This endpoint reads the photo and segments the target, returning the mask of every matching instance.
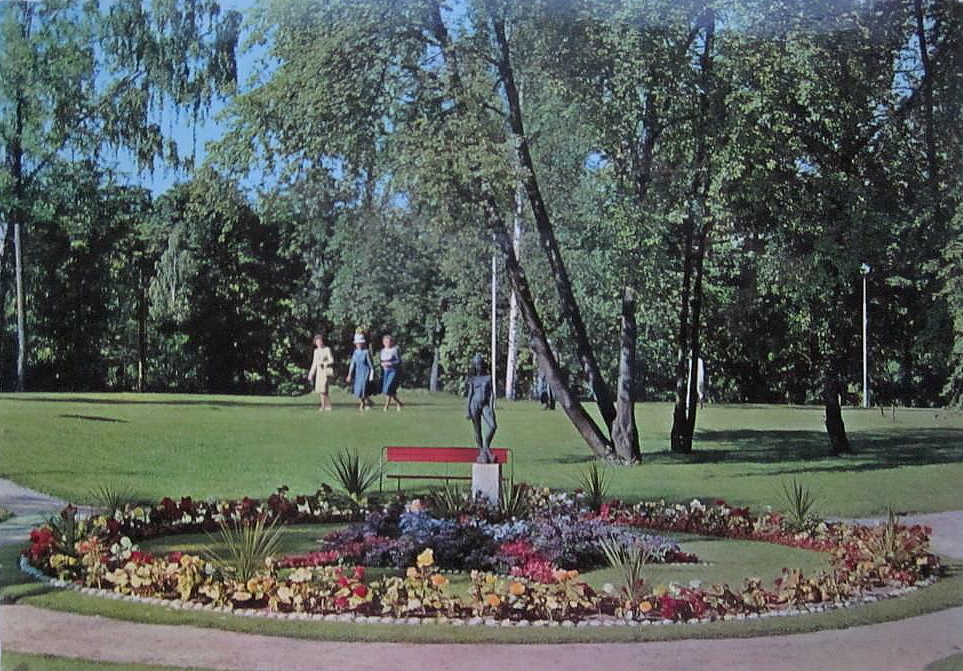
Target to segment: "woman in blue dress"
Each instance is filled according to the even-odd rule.
[[[368,395],[368,383],[374,379],[374,371],[372,359],[366,345],[366,340],[363,334],[356,333],[353,341],[355,348],[350,362],[346,381],[352,383],[353,378],[352,392],[359,400],[359,411],[366,410],[372,405]]]
[[[382,369],[382,382],[381,393],[386,396],[383,411],[388,410],[392,401],[396,404],[396,410],[401,411],[403,405],[396,395],[399,383],[399,370],[401,362],[399,350],[390,334],[385,334],[382,339],[382,348],[380,352],[380,362]]]

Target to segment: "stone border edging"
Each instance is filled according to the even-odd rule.
[[[560,627],[564,628],[635,627],[679,625],[695,625],[723,621],[741,621],[775,617],[788,617],[813,614],[856,607],[902,596],[934,584],[940,579],[933,575],[915,584],[860,596],[840,602],[821,603],[805,608],[794,607],[783,610],[767,610],[760,613],[727,614],[721,618],[703,618],[678,621],[666,619],[658,620],[636,620],[630,617],[594,616],[575,621],[524,620],[496,619],[492,617],[450,618],[446,616],[428,617],[414,617],[368,616],[349,613],[329,614],[294,612],[287,613],[257,609],[244,609],[194,602],[121,594],[107,589],[87,587],[72,582],[50,577],[31,565],[25,555],[19,557],[19,570],[32,578],[56,588],[65,589],[100,598],[159,606],[169,610],[198,611],[227,614],[243,617],[258,617],[270,619],[394,625],[439,625],[455,627],[474,626],[527,628]]]

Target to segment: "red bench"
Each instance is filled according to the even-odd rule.
[[[397,489],[401,489],[401,479],[443,479],[447,482],[451,480],[471,480],[471,475],[451,474],[450,464],[467,463],[475,463],[479,450],[475,447],[432,447],[410,446],[385,446],[382,451],[380,487],[383,491],[384,479],[397,479]],[[430,464],[445,464],[445,473],[421,473],[387,472],[388,464],[403,464],[405,463]],[[509,481],[514,482],[512,451],[506,448],[491,448],[497,463],[510,465]]]

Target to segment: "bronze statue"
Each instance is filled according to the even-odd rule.
[[[492,439],[497,428],[494,410],[494,391],[492,377],[487,372],[487,366],[483,357],[478,353],[472,360],[473,375],[467,381],[468,388],[467,417],[473,424],[476,442],[479,452],[476,462],[484,464],[496,463],[496,459],[490,448]],[[482,419],[488,427],[485,433],[482,432]]]

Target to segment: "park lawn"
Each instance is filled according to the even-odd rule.
[[[334,413],[317,413],[313,396],[293,398],[146,394],[0,394],[0,472],[19,483],[81,503],[94,502],[93,490],[103,486],[129,490],[140,499],[152,501],[167,496],[219,497],[266,496],[282,484],[295,493],[312,492],[326,479],[325,466],[339,449],[356,449],[367,459],[376,460],[383,445],[468,445],[472,436],[458,396],[405,390],[401,398],[409,403],[404,412],[355,411],[350,396],[336,390]],[[649,403],[636,406],[645,462],[637,467],[610,469],[610,496],[630,500],[665,498],[670,501],[720,498],[757,509],[781,506],[780,483],[795,477],[813,490],[820,514],[850,516],[880,515],[889,507],[908,512],[928,512],[963,508],[963,414],[925,409],[898,409],[894,418],[877,410],[847,409],[844,416],[856,453],[840,457],[828,456],[821,407],[709,405],[699,413],[695,453],[681,457],[667,452],[671,408],[669,404]],[[575,488],[592,456],[560,410],[542,412],[536,403],[499,401],[497,445],[513,448],[516,480],[563,489]]]
[[[74,658],[4,651],[0,657],[0,670],[5,671],[206,671],[199,667],[179,667],[124,663],[100,662]]]

